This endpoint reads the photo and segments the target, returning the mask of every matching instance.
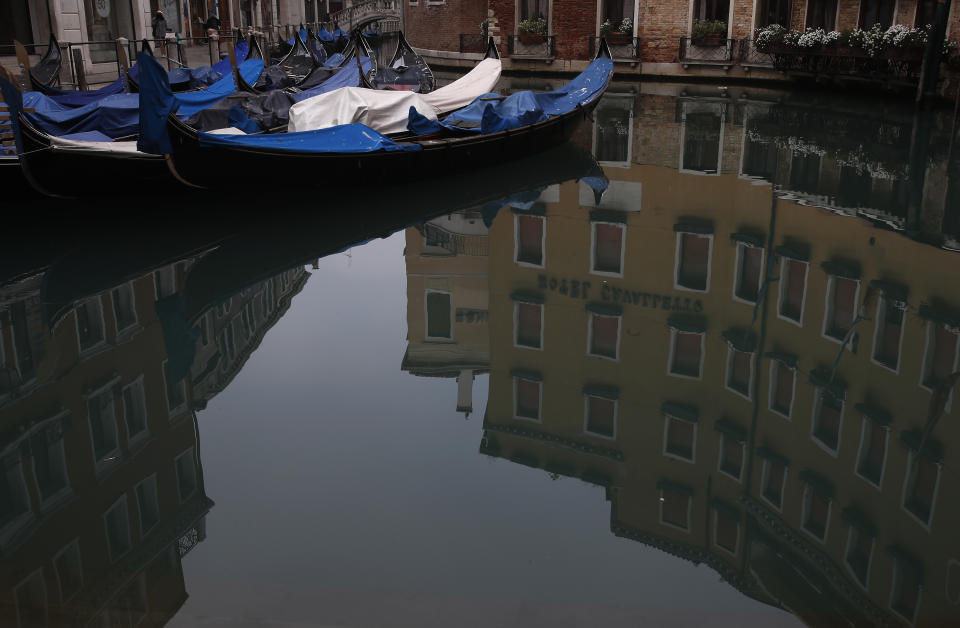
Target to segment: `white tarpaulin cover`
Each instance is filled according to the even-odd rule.
[[[144,153],[137,151],[137,141],[120,141],[116,142],[98,141],[86,141],[66,139],[54,136],[50,136],[51,145],[54,150],[63,150],[67,151],[78,150],[86,152],[109,153],[126,156],[133,155],[138,155],[147,158],[155,158],[159,156]]]
[[[436,120],[439,116],[467,105],[478,97],[491,91],[499,80],[502,65],[499,59],[485,59],[470,72],[453,83],[427,94],[418,94],[407,91],[375,90],[356,87],[346,87],[301,101],[290,108],[288,131],[292,132],[322,129],[344,124],[361,123],[383,134],[406,132],[410,106],[415,107],[417,111],[430,120]]]

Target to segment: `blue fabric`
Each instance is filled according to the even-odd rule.
[[[332,91],[344,87],[359,87],[359,72],[355,64],[351,62],[347,64],[322,83],[312,88],[296,93],[290,94],[295,102],[299,102],[308,98]],[[369,57],[360,57],[360,63],[364,73],[368,73],[372,67]]]
[[[80,107],[110,95],[124,93],[125,89],[125,84],[123,78],[121,77],[111,83],[95,90],[62,90],[51,87],[45,87],[45,94],[50,98],[59,104],[71,107]]]
[[[235,92],[237,88],[233,74],[228,74],[206,89],[190,92],[174,94],[174,98],[179,105],[176,114],[182,119],[186,119],[198,112],[209,107]],[[262,59],[249,59],[240,64],[239,69],[241,75],[250,85],[255,84],[263,69],[264,64]]]
[[[188,84],[191,79],[191,70],[184,68],[176,68],[168,72],[168,80],[171,85]]]
[[[594,60],[583,72],[561,88],[552,92],[540,93],[535,94],[536,99],[545,114],[549,116],[559,115],[573,110],[579,105],[584,104],[590,101],[603,91],[614,69],[613,60],[606,58],[600,58]]]
[[[465,107],[452,113],[441,122],[429,120],[411,107],[408,120],[408,130],[420,135],[448,130],[475,132],[487,134],[524,127],[549,118],[541,109],[534,92],[522,91],[503,99],[495,94],[484,94]]]
[[[63,139],[79,141],[100,142],[113,142],[113,139],[99,131],[89,131],[58,136]]]
[[[107,96],[82,107],[66,107],[37,92],[28,92],[23,95],[24,107],[34,107],[34,112],[27,115],[28,119],[41,130],[51,135],[59,136],[88,131],[99,131],[112,138],[133,134],[138,130],[138,106],[139,96],[135,94],[116,94]]]
[[[299,132],[251,135],[219,135],[199,132],[199,142],[201,146],[212,147],[245,148],[279,150],[284,152],[317,154],[362,153],[381,151],[414,151],[423,149],[419,144],[397,144],[385,136],[362,124],[355,123],[323,129]]]
[[[210,85],[221,79],[222,75],[215,69],[211,66],[203,66],[199,68],[189,69],[190,81],[192,86]]]
[[[242,109],[238,106],[234,105],[228,111],[227,122],[229,126],[240,130],[246,133],[256,133],[262,130],[259,124],[255,121],[250,119]]]
[[[306,29],[300,29],[299,32],[300,39],[306,42],[307,38],[307,33]],[[291,46],[295,45],[296,36],[286,42]]]
[[[332,68],[341,66],[346,59],[346,57],[341,53],[335,53],[329,57],[323,62],[323,66]]]
[[[141,52],[138,56],[138,64],[140,68],[140,92],[139,133],[137,148],[142,152],[162,155],[171,153],[172,149],[166,127],[169,114],[174,111],[177,105],[167,79],[166,72],[151,55]]]
[[[238,65],[246,60],[249,51],[248,42],[240,40],[235,47],[235,57]],[[210,67],[214,69],[221,77],[231,72],[232,69],[229,57],[226,57]]]
[[[334,37],[329,31],[322,27],[318,33],[319,39],[325,42],[333,43]]]
[[[349,35],[345,32],[338,28],[334,30],[332,36],[333,34],[334,39],[342,38],[349,39]]]

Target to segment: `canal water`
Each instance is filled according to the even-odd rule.
[[[157,209],[149,226],[89,214],[36,223],[4,246],[0,294],[0,624],[7,626],[727,626],[954,625],[960,622],[960,404],[954,402],[960,341],[960,153],[950,110],[922,118],[898,103],[754,88],[672,84],[614,84],[570,147],[428,185],[354,193],[349,202],[294,194],[295,208],[231,198],[175,219]],[[505,89],[547,87],[546,79],[505,81]]]

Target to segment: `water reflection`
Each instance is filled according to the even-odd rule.
[[[406,231],[409,342],[403,369],[458,378],[458,409],[468,404],[463,383],[473,371],[490,369],[489,392],[479,449],[482,454],[604,487],[612,533],[710,567],[742,594],[789,611],[811,625],[938,625],[960,617],[960,545],[954,532],[960,517],[954,506],[958,477],[948,455],[960,440],[952,403],[960,353],[960,274],[955,253],[958,176],[946,163],[950,147],[941,134],[915,159],[914,119],[889,110],[827,111],[817,102],[781,102],[761,92],[691,88],[671,94],[625,92],[606,96],[592,128],[593,148],[611,182],[600,201],[577,181],[550,187],[533,203],[507,205],[484,231],[469,214],[457,213]]]

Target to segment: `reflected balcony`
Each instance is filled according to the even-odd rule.
[[[735,62],[736,39],[719,40],[723,42],[718,45],[705,45],[705,42],[687,37],[681,37],[679,48],[679,59],[684,68],[694,65],[714,65],[729,69]]]
[[[530,36],[524,35],[508,35],[508,54],[512,60],[538,60],[552,63],[556,56],[556,36]]]

